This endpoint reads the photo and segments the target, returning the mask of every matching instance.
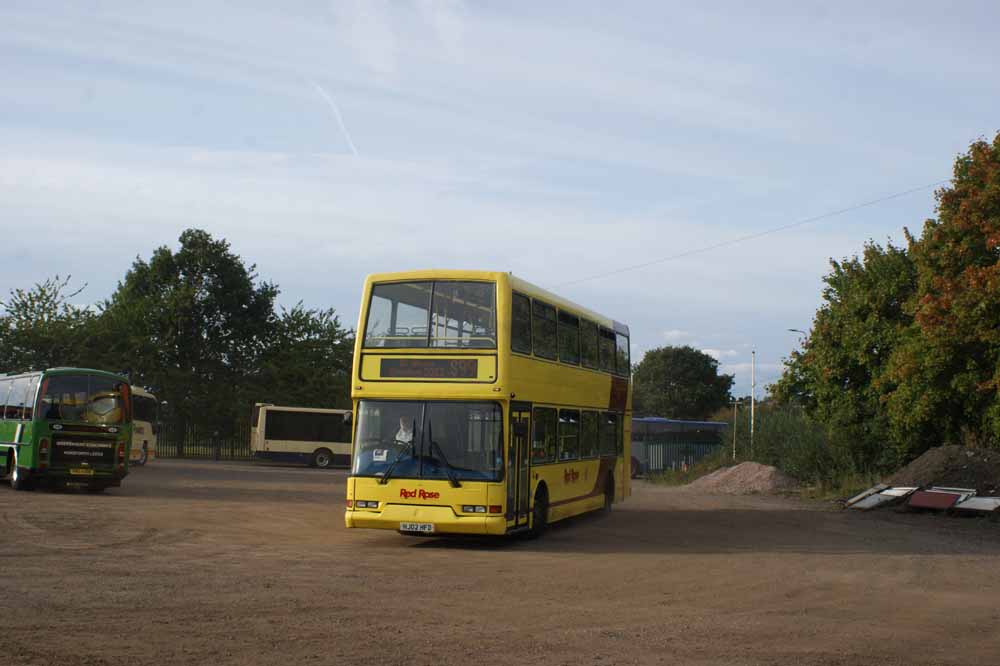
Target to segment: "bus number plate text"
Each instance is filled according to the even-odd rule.
[[[434,533],[434,523],[429,523],[400,522],[399,530],[403,532],[428,533]]]

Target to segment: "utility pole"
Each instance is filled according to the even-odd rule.
[[[732,455],[732,459],[735,463],[736,457],[737,429],[737,407],[739,403],[739,399],[733,398],[733,436]]]
[[[752,350],[751,373],[751,401],[750,424],[750,454],[753,454],[755,423],[755,396],[756,392],[755,369],[755,350]]]

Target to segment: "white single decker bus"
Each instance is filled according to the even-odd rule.
[[[279,406],[263,403],[256,403],[253,410],[250,443],[252,460],[259,461],[306,464],[317,468],[349,467],[351,460],[351,410]]]
[[[133,421],[132,442],[130,450],[130,464],[142,465],[156,457],[157,439],[159,430],[158,415],[158,402],[155,396],[142,388],[132,385],[131,393]]]

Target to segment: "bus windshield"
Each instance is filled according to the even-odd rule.
[[[464,281],[419,281],[412,282],[375,284],[368,309],[364,347],[423,348],[463,348],[496,349],[496,300],[494,283]]]
[[[496,402],[456,402],[363,400],[359,402],[353,475],[381,477],[388,472],[395,478],[478,480],[496,481],[501,479],[503,471],[502,444],[502,410]]]
[[[126,402],[128,394],[127,384],[108,377],[80,374],[82,375],[52,375],[47,378],[44,392],[40,397],[38,414],[43,419],[51,421],[70,421],[109,425],[120,424],[126,422],[128,411]]]

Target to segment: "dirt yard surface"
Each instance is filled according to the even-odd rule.
[[[345,530],[342,521],[345,472],[219,463],[156,461],[104,495],[0,490],[0,566],[2,570],[0,664],[39,664],[251,664],[602,664],[997,664],[1000,659],[1000,526],[987,520],[839,511],[786,498],[717,496],[639,484],[632,498],[609,515],[584,517],[553,528],[542,540],[498,542],[411,538],[387,532]]]

